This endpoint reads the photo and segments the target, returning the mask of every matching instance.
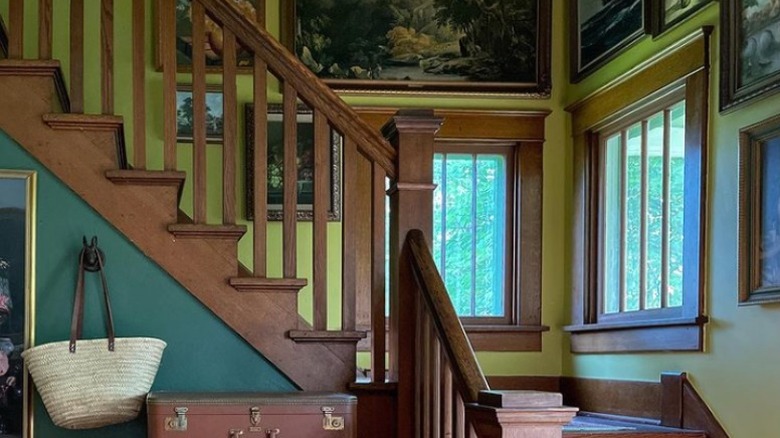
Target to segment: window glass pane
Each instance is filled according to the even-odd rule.
[[[621,176],[622,172],[621,153],[621,135],[614,135],[606,141],[604,188],[605,203],[604,270],[604,313],[616,313],[620,311],[619,303],[620,299],[620,276],[621,262],[620,258],[621,238]]]
[[[626,208],[625,212],[626,234],[624,239],[625,251],[624,257],[625,275],[625,284],[624,311],[639,310],[639,304],[641,249],[640,245],[642,212],[642,152],[641,143],[642,131],[641,124],[635,124],[629,128],[627,137],[626,152]]]
[[[644,307],[648,309],[660,308],[662,303],[663,255],[664,173],[664,112],[655,115],[648,120],[647,163],[647,184],[646,241],[646,293]]]
[[[473,317],[503,317],[505,313],[507,230],[506,216],[507,164],[504,155],[492,154],[471,154],[439,153],[434,155],[434,183],[438,186],[434,192],[433,254],[456,310],[460,316]]]
[[[476,199],[475,277],[476,310],[475,316],[485,317],[504,316],[504,308],[506,236],[506,159],[500,155],[478,155],[476,179],[477,184]]]
[[[685,139],[685,101],[671,108],[670,157],[670,186],[669,213],[670,217],[669,230],[669,259],[668,263],[669,277],[669,283],[667,291],[667,301],[669,307],[677,307],[683,305],[683,257],[684,211]]]

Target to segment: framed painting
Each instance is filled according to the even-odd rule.
[[[577,83],[593,72],[604,65],[641,38],[645,33],[644,0],[613,0],[609,1],[593,0],[573,0],[570,4],[570,71],[572,83]]]
[[[740,130],[740,169],[739,282],[740,286],[739,301],[741,305],[759,304],[771,302],[780,302],[780,115],[752,126]]]
[[[291,0],[283,2],[283,41],[307,67],[334,89],[344,92],[379,92],[413,94],[427,93],[450,94],[508,94],[529,97],[549,97],[551,87],[550,70],[551,0],[505,0],[497,2],[441,0],[390,0],[382,2],[371,0],[356,0],[329,2],[318,0]]]
[[[763,98],[780,90],[780,8],[775,0],[723,0],[721,8],[721,59],[720,112],[728,111],[755,99]]]
[[[206,93],[206,132],[207,142],[212,143],[221,143],[223,139],[224,117],[223,94],[220,86],[208,86]],[[177,141],[181,143],[193,143],[193,128],[194,124],[193,111],[192,85],[180,84],[177,88],[176,98],[177,102]]]
[[[24,350],[34,345],[33,317],[34,291],[35,206],[36,172],[0,170],[0,436],[32,438],[32,382],[28,378],[21,355]]]
[[[647,20],[649,20],[651,33],[654,38],[659,36],[675,26],[686,20],[712,2],[712,0],[645,0],[647,3]]]
[[[298,168],[297,195],[298,203],[297,216],[298,220],[309,221],[313,220],[314,178],[314,136],[312,111],[303,105],[299,105],[297,117],[297,156]],[[267,203],[269,220],[278,221],[283,220],[283,166],[284,148],[283,109],[281,105],[268,104],[267,125],[268,148],[267,152],[268,190]],[[331,129],[330,204],[327,217],[331,221],[339,221],[341,217],[341,153],[343,138],[336,132]],[[248,221],[254,219],[254,147],[254,106],[248,103],[245,108],[246,126],[245,136],[246,144],[246,208]]]
[[[177,70],[181,72],[190,72],[192,67],[192,39],[191,0],[174,0],[176,4],[176,45]],[[222,60],[223,38],[221,27],[207,16],[205,26],[206,31],[205,40],[206,67],[209,72],[221,72]],[[158,71],[162,71],[162,44],[161,37],[162,21],[158,1],[153,1],[155,25],[155,66]],[[253,62],[253,54],[238,44],[237,63],[239,72],[250,73]],[[232,0],[239,8],[245,16],[254,22],[256,18],[256,0]]]

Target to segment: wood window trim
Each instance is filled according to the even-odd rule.
[[[575,160],[572,278],[572,306],[571,325],[564,328],[571,335],[571,351],[575,353],[604,353],[658,351],[702,351],[704,346],[704,325],[707,321],[704,311],[705,282],[707,150],[710,42],[711,28],[703,28],[581,101],[566,109],[572,114]],[[684,304],[678,311],[652,312],[632,312],[616,317],[600,318],[598,295],[600,228],[598,216],[600,197],[600,160],[598,132],[642,114],[642,108],[661,102],[682,88],[686,102],[686,165],[685,236],[696,235],[699,239],[685,239],[683,252],[694,269],[686,269],[684,280]],[[648,111],[657,111],[657,106]]]
[[[515,152],[515,175],[525,181],[520,185],[515,181],[515,198],[519,187],[520,212],[521,218],[517,221],[526,225],[518,230],[519,248],[513,248],[520,254],[527,254],[512,270],[519,273],[513,280],[525,293],[520,293],[519,310],[508,324],[484,324],[485,321],[462,321],[474,349],[478,351],[542,351],[542,333],[550,329],[541,323],[542,230],[543,148],[545,137],[545,120],[550,111],[502,111],[448,110],[435,110],[435,116],[444,118],[444,123],[437,136],[437,145],[451,145],[475,142],[488,147],[491,143],[495,145],[512,145]],[[396,108],[355,108],[361,117],[372,126],[379,128],[395,113]],[[360,318],[365,314],[361,300],[363,288],[358,285],[358,326],[365,329],[371,326]],[[367,339],[358,344],[359,351],[371,342]],[[363,166],[358,165],[359,176]],[[519,258],[513,254],[514,261]]]

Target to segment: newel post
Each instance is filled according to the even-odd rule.
[[[433,158],[434,138],[442,123],[442,119],[435,117],[432,110],[409,110],[398,112],[382,129],[384,136],[397,150],[397,180],[392,182],[389,192],[391,209],[390,226],[390,326],[389,341],[390,347],[389,380],[398,382],[397,405],[398,437],[415,437],[416,398],[415,394],[416,364],[415,338],[417,330],[417,287],[409,263],[408,250],[405,246],[406,235],[412,229],[422,230],[430,242],[432,230],[433,198]]]
[[[560,393],[529,391],[482,391],[479,395],[479,403],[466,405],[466,421],[472,424],[479,438],[561,438],[563,426],[571,421],[578,409],[562,405],[562,397]]]

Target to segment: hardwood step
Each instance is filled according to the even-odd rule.
[[[106,177],[115,184],[122,185],[157,186],[165,186],[176,187],[180,199],[182,189],[186,178],[186,172],[178,171],[156,171],[128,169],[119,169],[115,170],[110,170],[106,172]]]
[[[168,226],[168,231],[173,234],[176,238],[185,239],[205,239],[228,240],[233,240],[237,242],[246,232],[247,228],[243,225],[220,225],[198,224],[183,224],[177,223]]]
[[[586,415],[577,415],[573,421],[564,427],[563,437],[568,438],[615,438],[622,437],[645,438],[706,438],[706,433],[696,430],[687,430],[664,427],[648,423],[607,419]]]
[[[327,331],[305,330],[292,330],[288,332],[288,337],[298,343],[309,342],[340,343],[356,343],[366,337],[367,333],[364,331]]]
[[[289,293],[295,295],[299,293],[301,289],[305,287],[308,283],[308,279],[288,278],[273,278],[243,277],[240,276],[229,279],[229,284],[240,292],[265,293]]]
[[[116,145],[117,164],[118,168],[124,170],[128,169],[127,155],[126,150],[123,119],[121,116],[107,115],[77,114],[69,114],[54,113],[42,115],[44,122],[50,127],[55,130],[69,130],[99,132],[103,132],[112,134]]]
[[[53,60],[15,60],[5,59],[0,61],[0,76],[40,76],[52,78],[61,111],[66,113],[70,113],[70,101],[59,61]]]

